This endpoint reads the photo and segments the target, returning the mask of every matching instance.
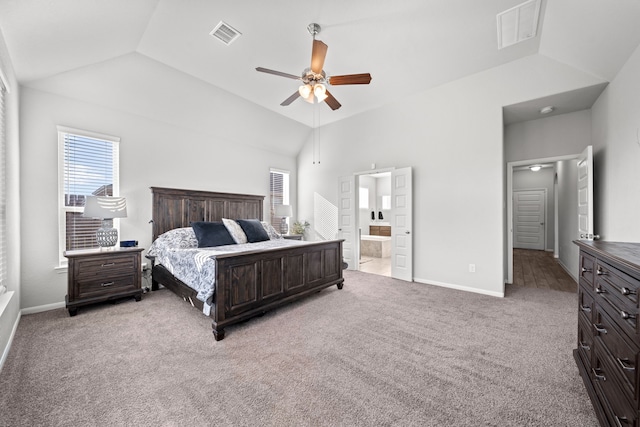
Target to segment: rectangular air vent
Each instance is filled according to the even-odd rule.
[[[529,0],[523,3],[498,14],[497,16],[498,48],[500,49],[518,43],[536,36],[537,30],[540,7],[540,0]]]
[[[227,45],[229,45],[234,41],[241,36],[241,33],[232,27],[228,24],[222,21],[220,21],[216,27],[210,32],[210,36],[211,35]]]

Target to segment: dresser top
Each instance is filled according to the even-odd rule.
[[[606,260],[620,268],[634,271],[640,274],[640,243],[615,242],[599,241],[587,241],[577,240],[573,242],[583,250],[599,258]]]
[[[72,250],[64,252],[64,256],[68,258],[73,257],[91,256],[102,255],[113,255],[125,253],[136,252],[140,252],[144,250],[144,248],[138,247],[116,247],[118,246],[106,249],[92,249]]]

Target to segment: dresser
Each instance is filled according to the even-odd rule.
[[[75,316],[79,306],[101,302],[131,296],[135,297],[136,301],[140,301],[142,292],[141,285],[142,270],[141,265],[141,254],[143,248],[116,248],[107,250],[97,250],[99,249],[66,251],[64,255],[68,260],[68,292],[66,298],[66,306],[71,316]]]
[[[602,426],[640,427],[639,404],[639,377],[638,369],[640,349],[640,335],[638,295],[640,291],[640,244],[593,241],[575,241],[580,249],[579,305],[577,346],[574,356],[595,411]]]

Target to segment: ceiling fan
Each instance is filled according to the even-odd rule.
[[[311,103],[325,101],[328,106],[333,110],[339,109],[341,105],[327,89],[326,84],[334,86],[340,85],[363,84],[369,84],[372,78],[369,73],[356,74],[333,76],[327,76],[323,68],[328,46],[324,43],[314,37],[321,31],[320,25],[316,23],[308,24],[307,29],[313,38],[311,66],[305,69],[300,76],[277,71],[260,67],[255,68],[257,71],[280,76],[296,80],[300,80],[303,83],[296,92],[279,104],[286,107],[299,97],[301,97]]]

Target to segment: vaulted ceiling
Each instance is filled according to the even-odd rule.
[[[133,53],[143,61],[162,64],[301,123],[312,126],[311,106],[300,99],[285,108],[279,104],[297,89],[300,82],[254,71],[259,66],[298,75],[310,64],[312,38],[305,27],[312,22],[320,23],[322,29],[318,37],[329,46],[324,68],[331,75],[369,72],[374,77],[370,85],[334,86],[330,91],[343,105],[339,110],[323,113],[324,125],[388,103],[401,101],[406,96],[530,55],[540,54],[608,81],[612,80],[640,42],[640,0],[543,0],[537,37],[500,50],[497,44],[496,15],[525,0],[404,0],[395,2],[376,0],[272,0],[268,1],[166,0],[0,0],[0,27],[6,40],[18,79],[24,86],[81,68],[115,61]],[[219,21],[224,21],[242,33],[241,37],[228,46],[209,35]],[[522,119],[523,111],[516,111],[516,119]]]

